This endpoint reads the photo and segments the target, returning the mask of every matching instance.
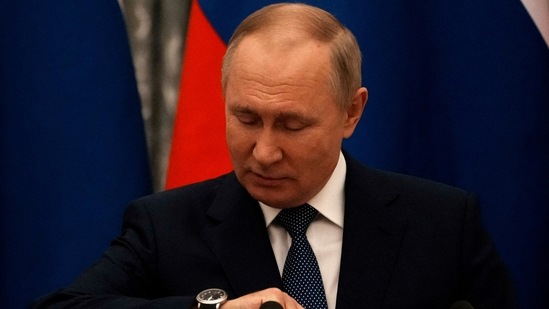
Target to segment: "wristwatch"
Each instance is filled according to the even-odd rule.
[[[205,309],[219,309],[222,304],[226,302],[228,297],[226,292],[224,290],[217,288],[211,288],[205,290],[201,292],[195,297],[198,302],[198,308]]]

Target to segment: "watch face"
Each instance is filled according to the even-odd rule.
[[[216,288],[212,288],[203,291],[198,294],[196,299],[201,303],[206,304],[217,304],[223,302],[227,299],[227,295],[226,292],[221,289]]]

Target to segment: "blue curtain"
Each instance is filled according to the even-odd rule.
[[[0,270],[0,308],[25,308],[32,299],[66,285],[101,255],[111,239],[119,233],[123,211],[130,200],[152,191],[140,106],[123,17],[116,1],[2,1],[0,5]]]

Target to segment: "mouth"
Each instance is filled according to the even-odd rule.
[[[251,177],[254,183],[261,186],[270,187],[274,187],[282,185],[283,182],[287,181],[288,177],[283,177],[268,175],[258,173],[254,172],[250,172]]]

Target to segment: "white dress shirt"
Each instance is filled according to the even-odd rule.
[[[327,299],[328,309],[334,309],[336,304],[342,245],[344,214],[344,186],[346,171],[346,163],[343,155],[340,151],[339,161],[330,178],[322,190],[307,203],[318,210],[319,214],[310,225],[306,234],[317,259],[321,273]],[[285,261],[292,239],[283,227],[273,222],[280,210],[259,202],[263,212],[270,240],[281,276],[283,271]]]

